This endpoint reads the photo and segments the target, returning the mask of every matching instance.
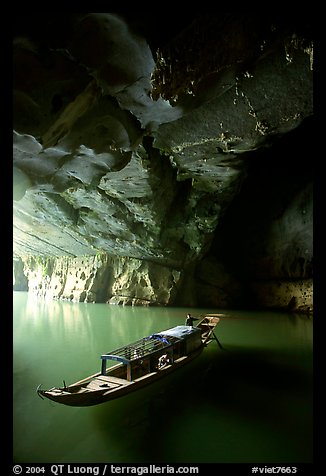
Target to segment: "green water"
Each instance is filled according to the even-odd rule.
[[[312,463],[312,319],[307,316],[269,312],[225,311],[225,316],[215,331],[225,349],[221,350],[214,341],[206,348],[201,356],[188,366],[148,387],[114,401],[92,407],[77,408],[60,405],[38,397],[34,389],[41,383],[43,388],[61,386],[63,379],[68,384],[100,370],[100,355],[149,334],[184,323],[186,313],[221,312],[221,309],[137,308],[92,304],[36,300],[23,293],[15,292],[14,296],[13,345],[14,386],[13,391],[13,431],[14,463],[111,463],[228,463],[232,462],[253,463]]]

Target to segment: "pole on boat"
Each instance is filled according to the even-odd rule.
[[[214,337],[214,338],[216,341],[218,345],[221,350],[225,350],[224,349],[220,342],[216,336],[213,330],[212,333]]]

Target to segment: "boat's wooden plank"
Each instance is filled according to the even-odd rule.
[[[102,390],[104,391],[109,389],[110,388],[117,387],[120,385],[112,383],[111,385],[107,384],[103,384],[103,381],[93,380],[87,386],[88,389],[95,390]]]
[[[105,382],[109,382],[110,380],[113,381],[114,377],[107,375],[102,375],[102,374],[95,379],[97,380],[101,380]]]
[[[88,390],[98,390],[100,389],[99,385],[95,382],[92,381],[90,382],[84,387]]]
[[[153,376],[158,373],[157,371],[155,372],[148,373],[134,380],[138,382],[152,377]]]
[[[116,377],[108,375],[109,376],[104,376],[102,377],[106,377],[107,381],[110,382],[116,383],[122,385],[126,385],[130,383],[130,382],[125,379],[123,379]]]

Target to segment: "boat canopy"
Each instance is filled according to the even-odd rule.
[[[201,333],[200,329],[196,327],[187,326],[185,325],[180,325],[182,326],[177,326],[173,328],[163,331],[160,332],[159,335],[167,336],[176,337],[180,339],[184,339],[191,335]]]
[[[127,364],[138,359],[143,358],[161,350],[167,349],[177,343],[195,334],[200,334],[200,329],[187,326],[176,326],[176,327],[159,332],[143,338],[131,344],[129,344],[106,354],[101,355],[102,361],[112,360]]]

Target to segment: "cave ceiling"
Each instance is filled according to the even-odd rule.
[[[102,252],[154,261],[181,267],[199,258],[210,246],[219,221],[241,189],[253,153],[269,148],[282,137],[302,125],[313,116],[313,28],[309,15],[281,17],[252,14],[187,15],[174,19],[169,14],[87,13],[30,13],[17,15],[14,22],[13,67],[13,195],[14,255],[65,256],[95,255]]]

